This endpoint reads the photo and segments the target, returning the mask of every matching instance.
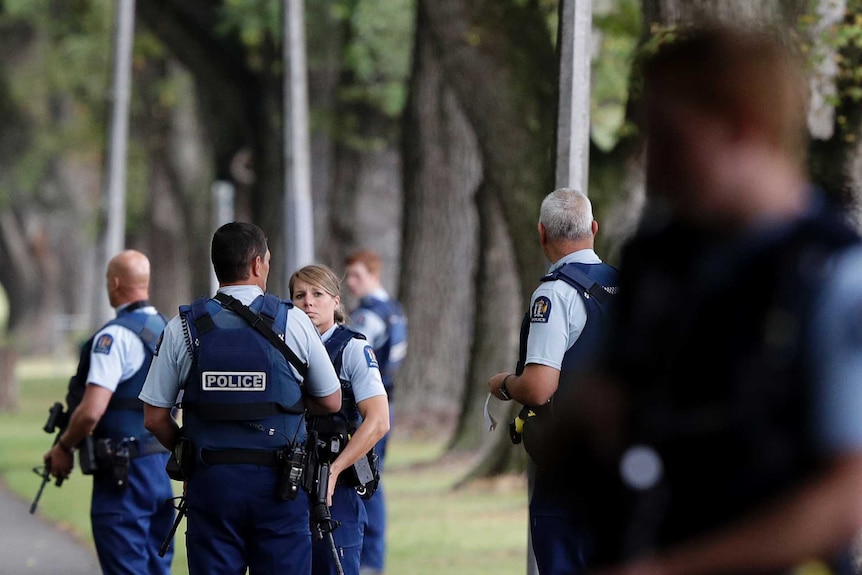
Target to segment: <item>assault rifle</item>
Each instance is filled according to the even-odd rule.
[[[339,525],[338,521],[333,520],[327,501],[329,486],[330,465],[340,452],[345,442],[343,437],[338,434],[321,434],[316,428],[314,422],[315,418],[311,418],[309,422],[308,436],[306,446],[308,457],[304,488],[309,493],[310,517],[313,537],[319,541],[327,538],[338,575],[344,575],[338,551],[332,533]]]
[[[43,429],[46,433],[52,433],[57,432],[52,446],[58,443],[61,435],[68,425],[69,419],[69,412],[64,411],[63,405],[59,402],[55,402],[49,410],[49,415]],[[43,466],[34,468],[33,471],[37,474],[41,476],[42,480],[36,495],[30,507],[30,513],[34,514],[46,485],[50,480],[50,462],[46,462]],[[55,483],[58,488],[62,485],[64,478],[58,477]]]
[[[177,510],[177,514],[170,530],[162,544],[158,554],[159,557],[164,557],[170,547],[171,543],[180,524],[187,511],[187,503],[184,495],[174,499],[179,499],[179,501],[175,508]]]

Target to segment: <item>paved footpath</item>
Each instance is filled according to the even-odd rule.
[[[0,575],[96,575],[101,572],[95,553],[92,548],[78,541],[69,533],[57,527],[39,515],[38,511],[33,516],[29,512],[30,504],[9,491],[7,487],[0,482]]]

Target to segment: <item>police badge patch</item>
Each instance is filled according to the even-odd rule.
[[[369,368],[378,368],[379,370],[379,365],[375,354],[371,346],[365,346],[364,351],[365,356],[367,364]]]
[[[545,296],[539,296],[532,304],[530,312],[530,323],[546,323],[548,322],[551,310],[551,301]]]
[[[109,354],[113,343],[113,337],[108,334],[102,334],[96,341],[93,348],[93,353]]]

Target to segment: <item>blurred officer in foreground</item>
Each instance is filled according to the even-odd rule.
[[[171,527],[174,515],[170,500],[173,495],[169,479],[163,471],[169,454],[144,427],[142,402],[137,399],[147,373],[157,340],[167,321],[147,302],[151,263],[143,253],[127,249],[111,259],[107,269],[107,290],[111,306],[115,308],[117,315],[84,344],[77,371],[70,384],[68,401],[72,419],[55,445],[44,457],[53,475],[66,478],[72,469],[74,448],[80,447],[79,458],[84,473],[94,475],[91,507],[92,532],[103,574],[169,574],[173,550],[158,558],[160,547]]]
[[[396,374],[407,352],[407,320],[398,301],[391,297],[382,286],[381,277],[382,262],[378,254],[372,250],[364,249],[352,253],[346,258],[345,282],[352,295],[359,300],[358,306],[350,315],[352,327],[365,336],[375,353],[390,405],[390,425],[393,420],[392,403],[394,395]],[[376,492],[370,499],[364,500],[368,516],[368,525],[365,532],[361,563],[363,573],[370,575],[384,572],[386,545],[385,537],[386,521],[385,501],[381,482]],[[379,457],[380,470],[382,474],[389,433],[378,442],[375,449]]]
[[[588,529],[574,501],[569,479],[571,460],[564,466],[556,466],[558,454],[546,452],[553,439],[544,435],[541,426],[548,423],[553,407],[551,402],[558,392],[569,393],[568,389],[560,389],[561,381],[568,386],[576,385],[578,376],[590,367],[603,340],[617,284],[617,271],[602,261],[593,249],[598,228],[588,196],[579,191],[563,188],[546,195],[541,205],[538,232],[540,245],[551,266],[532,296],[530,308],[522,324],[519,355],[516,372],[495,374],[488,382],[489,392],[505,402],[512,399],[525,406],[518,418],[524,423],[523,442],[535,466],[535,478],[529,503],[531,538],[538,569],[541,575],[561,575],[582,572],[588,545]],[[521,433],[516,432],[512,438],[519,442]]]
[[[372,495],[375,485],[359,485],[355,464],[364,462],[366,470],[370,468],[366,455],[389,429],[389,407],[375,354],[363,335],[343,325],[346,315],[341,305],[339,280],[331,269],[320,265],[308,265],[293,274],[289,282],[291,297],[295,304],[306,313],[318,330],[341,381],[342,389],[342,408],[337,415],[310,421],[311,425],[319,424],[320,429],[334,431],[349,440],[331,464],[329,490],[332,518],[340,523],[333,533],[339,553],[344,575],[358,575],[364,530],[367,523],[367,514],[356,487],[363,489],[363,494]],[[312,575],[334,575],[338,572],[326,543],[322,541],[313,541]]]
[[[145,424],[162,443],[174,452],[187,483],[186,495],[188,520],[186,539],[190,575],[238,574],[265,575],[276,573],[309,574],[311,569],[311,543],[307,494],[290,483],[290,464],[305,438],[304,408],[314,413],[333,413],[341,407],[340,384],[316,329],[305,314],[289,303],[265,292],[271,256],[262,230],[253,224],[234,222],[222,226],[213,235],[211,257],[219,288],[214,298],[202,298],[185,307],[168,324],[140,397],[145,403]],[[181,392],[184,424],[181,431],[170,414]]]
[[[589,437],[597,457],[619,472],[621,491],[597,493],[595,515],[607,514],[616,501],[626,501],[621,528],[603,533],[604,561],[627,562],[608,572],[631,575],[692,575],[712,573],[853,573],[848,551],[851,539],[862,527],[862,301],[862,246],[838,210],[809,184],[806,175],[806,86],[802,63],[769,33],[718,29],[682,31],[645,63],[644,69],[649,192],[657,210],[623,251],[619,321],[607,365],[607,378],[572,400],[570,416],[583,425],[580,437]]]

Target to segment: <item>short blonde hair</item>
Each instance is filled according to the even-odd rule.
[[[289,291],[292,298],[294,294],[294,287],[296,282],[300,281],[319,288],[331,296],[341,298],[340,281],[334,271],[325,265],[317,264],[311,264],[303,267],[292,274],[289,281]],[[343,303],[339,302],[339,305],[335,308],[334,318],[337,323],[345,323],[347,316]]]

